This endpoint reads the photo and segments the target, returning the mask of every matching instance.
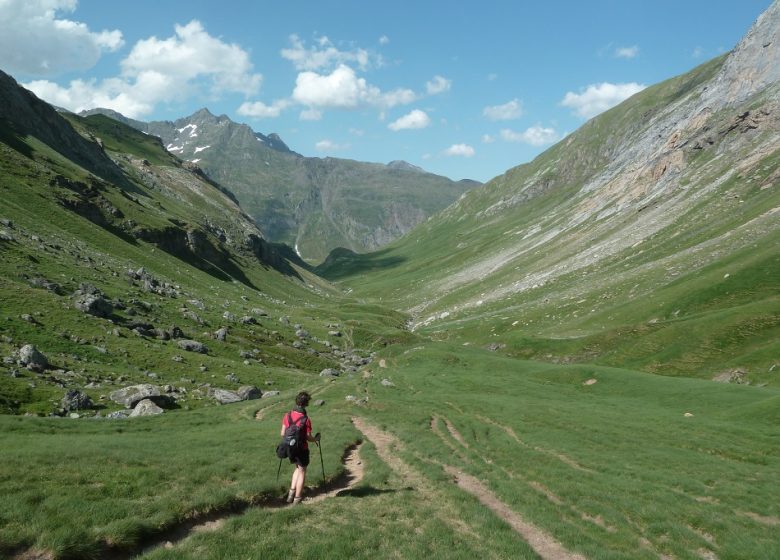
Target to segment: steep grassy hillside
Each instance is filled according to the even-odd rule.
[[[463,198],[385,250],[364,256],[336,251],[317,271],[353,289],[355,295],[402,307],[415,315],[415,327],[436,337],[493,347],[508,355],[566,362],[591,362],[675,375],[691,375],[759,383],[778,383],[780,245],[780,113],[778,77],[773,75],[735,99],[709,93],[741,78],[731,59],[779,56],[755,36],[732,53],[644,91],[593,120],[530,163],[514,168]]]

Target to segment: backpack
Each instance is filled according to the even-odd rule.
[[[281,441],[277,446],[276,450],[277,456],[281,459],[296,456],[299,450],[303,449],[304,443],[306,440],[306,423],[307,417],[304,413],[296,422],[292,422],[292,411],[287,414],[287,420],[288,426],[285,430],[284,435]]]

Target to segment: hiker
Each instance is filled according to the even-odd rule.
[[[319,443],[320,437],[319,432],[315,436],[311,435],[312,430],[311,421],[306,412],[306,408],[310,400],[310,396],[307,392],[303,391],[296,396],[296,407],[284,416],[280,435],[284,438],[286,429],[291,425],[301,426],[302,444],[290,450],[289,461],[297,466],[293,472],[290,489],[286,501],[295,505],[300,503],[306,475],[306,469],[310,461],[308,442],[314,442]]]

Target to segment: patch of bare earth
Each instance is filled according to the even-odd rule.
[[[52,551],[31,549],[26,551],[15,556],[13,560],[54,560],[55,557]]]
[[[445,467],[446,472],[452,476],[459,487],[471,494],[513,528],[533,549],[543,560],[585,560],[584,556],[569,551],[565,548],[551,535],[524,519],[503,502],[483,484],[473,476],[463,473],[452,467]]]
[[[771,516],[764,516],[753,512],[737,511],[736,513],[741,516],[749,518],[757,522],[767,526],[780,526],[780,518]]]

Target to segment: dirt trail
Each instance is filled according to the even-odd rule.
[[[473,476],[463,473],[451,466],[437,462],[454,480],[458,487],[475,496],[478,500],[511,526],[534,550],[544,560],[586,560],[584,556],[568,551],[551,535],[527,521],[503,502],[481,482]],[[399,474],[413,481],[423,492],[434,492],[419,474],[402,460],[393,451],[401,448],[402,444],[394,435],[383,431],[358,417],[353,417],[353,423],[374,445],[380,458]],[[431,421],[431,427],[439,436],[444,438],[438,429],[438,419],[435,415]],[[466,445],[457,437],[451,431],[456,431],[453,426],[450,432],[453,438]],[[445,424],[451,425],[444,417]]]
[[[524,519],[503,502],[476,478],[467,474],[463,473],[452,467],[445,467],[446,472],[453,476],[457,485],[474,496],[484,505],[509,524],[534,550],[543,560],[585,560],[584,556],[568,551],[552,536]]]

